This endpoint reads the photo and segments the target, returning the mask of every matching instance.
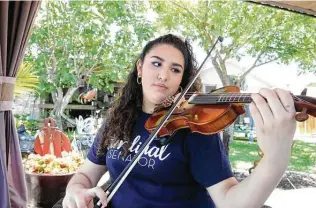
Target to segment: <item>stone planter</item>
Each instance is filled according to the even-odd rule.
[[[28,200],[27,207],[32,208],[52,208],[55,203],[59,200],[65,196],[66,187],[68,183],[71,178],[75,173],[64,174],[60,175],[44,174],[39,174],[25,173],[27,187],[28,193]]]

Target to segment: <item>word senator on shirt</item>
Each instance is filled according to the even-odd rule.
[[[161,161],[166,160],[164,159],[168,158],[171,153],[165,153],[168,147],[168,145],[164,145],[166,146],[157,147],[155,146],[146,148],[144,153],[142,157],[139,159],[138,163],[139,165],[144,167],[153,168],[154,170],[155,160],[152,158],[157,158]],[[139,134],[138,136],[136,136],[129,150],[130,153],[126,158],[122,157],[122,153],[120,149],[126,141],[120,141],[110,146],[108,150],[108,158],[116,160],[120,159],[123,161],[128,162],[132,160],[132,153],[137,154],[143,142],[139,142],[140,138],[141,138]]]

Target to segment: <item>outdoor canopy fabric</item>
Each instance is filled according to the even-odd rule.
[[[305,14],[306,15],[310,15],[316,17],[316,2],[314,1],[279,1],[263,0],[265,1],[259,0],[252,0],[249,2],[255,2],[264,5],[269,5],[277,8],[282,8],[287,10],[292,11],[299,13]]]
[[[14,92],[15,77],[23,60],[25,49],[30,33],[31,27],[34,21],[40,2],[38,1],[0,1],[0,203],[0,208],[5,207],[26,207],[27,195],[25,179],[22,164],[22,160],[17,133],[12,112]]]

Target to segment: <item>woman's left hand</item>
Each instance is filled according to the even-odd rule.
[[[258,144],[260,148],[263,152],[265,156],[263,157],[270,157],[273,161],[279,159],[280,162],[284,160],[284,165],[287,165],[290,157],[291,148],[296,127],[296,123],[295,116],[296,112],[293,99],[291,95],[288,91],[280,89],[271,90],[265,88],[260,90],[258,94],[252,94],[253,101],[250,105],[250,111],[255,123],[258,140]]]

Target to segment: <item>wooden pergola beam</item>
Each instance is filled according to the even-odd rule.
[[[251,0],[246,2],[254,3],[266,6],[274,7],[276,8],[285,10],[306,15],[314,17],[316,17],[316,1],[265,1],[255,0]]]

